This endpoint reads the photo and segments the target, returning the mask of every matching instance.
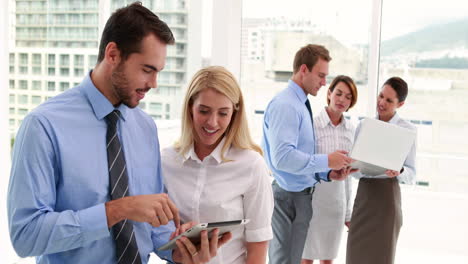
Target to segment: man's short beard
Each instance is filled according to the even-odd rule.
[[[138,104],[138,103],[135,105],[131,105],[131,99],[130,90],[129,86],[128,81],[124,72],[124,62],[120,62],[115,71],[112,72],[111,79],[111,83],[113,90],[115,96],[119,99],[120,103],[124,104],[130,108],[135,108]]]

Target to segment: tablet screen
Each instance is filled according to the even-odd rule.
[[[239,220],[235,220],[219,222],[201,223],[196,225],[191,228],[168,242],[159,248],[158,247],[158,251],[170,250],[177,247],[175,241],[184,236],[190,239],[194,244],[198,244],[200,241],[200,232],[207,229],[209,238],[211,238],[212,231],[216,228],[220,229],[219,230],[219,235],[229,232],[246,224],[249,222],[249,219],[243,219]]]

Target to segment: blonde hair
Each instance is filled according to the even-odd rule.
[[[230,123],[223,136],[226,138],[224,145],[221,150],[221,157],[223,161],[229,161],[223,156],[231,145],[241,149],[250,149],[262,154],[261,148],[253,142],[248,127],[243,98],[240,87],[235,78],[230,72],[223,67],[219,66],[210,66],[200,70],[193,76],[186,93],[182,111],[182,120],[181,135],[179,139],[174,145],[178,153],[185,155],[195,140],[194,133],[193,118],[191,113],[191,109],[195,100],[201,91],[208,89],[213,89],[221,94],[225,95],[233,103],[233,112]]]

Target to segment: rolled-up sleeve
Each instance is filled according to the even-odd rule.
[[[416,140],[415,140],[406,159],[405,160],[403,167],[403,172],[396,178],[398,179],[400,183],[411,184],[415,184],[416,179]]]
[[[245,237],[247,242],[258,242],[270,240],[273,238],[271,223],[271,219],[274,205],[270,173],[265,163],[260,156],[252,165],[251,176],[252,181],[248,190],[244,195],[243,202],[244,206],[245,218],[250,219],[250,222],[246,225],[245,232]]]

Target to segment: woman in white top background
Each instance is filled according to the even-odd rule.
[[[309,227],[307,238],[303,253],[301,264],[312,264],[314,259],[319,260],[321,264],[331,264],[337,256],[343,229],[349,220],[351,211],[350,199],[351,189],[351,180],[349,177],[344,181],[322,182],[316,185],[312,200],[313,214]],[[339,150],[350,151],[354,140],[354,135],[355,129],[351,122],[344,117],[343,113],[347,111],[356,104],[358,94],[356,86],[353,80],[349,76],[340,75],[335,78],[330,85],[327,94],[327,105],[314,120],[314,128],[316,133],[317,145],[317,153],[327,154]]]
[[[262,156],[261,148],[253,143],[248,128],[244,103],[240,88],[233,75],[221,66],[211,66],[198,71],[191,80],[184,101],[182,116],[182,129],[180,138],[173,147],[162,150],[162,165],[165,184],[169,195],[179,209],[182,221],[209,222],[250,219],[250,222],[243,227],[235,229],[232,233],[232,239],[218,250],[218,255],[208,263],[230,264],[239,263],[257,264],[266,262],[268,240],[272,239],[271,219],[273,208],[273,199],[269,171]]]
[[[385,174],[374,176],[370,176],[358,173],[352,176],[360,178],[353,209],[347,244],[346,264],[394,264],[397,242],[402,223],[401,196],[399,182],[406,183],[414,183],[416,170],[415,165],[416,146],[414,143],[400,171],[387,170]],[[404,105],[408,92],[407,82],[398,77],[392,77],[385,82],[377,98],[377,111],[379,120],[416,131],[416,127],[399,117],[396,110]],[[359,124],[355,134],[359,134],[360,128]]]

